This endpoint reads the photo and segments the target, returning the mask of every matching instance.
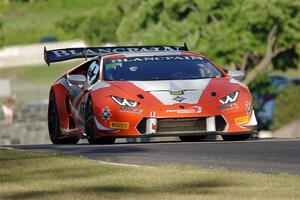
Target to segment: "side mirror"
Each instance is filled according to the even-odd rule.
[[[87,81],[85,76],[83,75],[69,75],[67,79],[68,79],[68,80],[71,84],[79,86],[80,85],[84,85],[86,82]]]
[[[235,79],[239,81],[243,80],[245,76],[245,73],[243,71],[239,70],[234,70],[236,71],[230,71],[229,70],[228,75]]]

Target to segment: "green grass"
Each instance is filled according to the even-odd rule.
[[[300,199],[300,177],[286,174],[281,174],[277,175],[243,172],[237,172],[213,169],[203,169],[189,166],[185,167],[171,166],[173,165],[150,168],[144,167],[129,167],[106,165],[79,157],[74,157],[41,153],[34,153],[14,150],[0,149],[0,199],[50,199],[62,199],[66,200],[73,199],[164,199],[229,199]]]
[[[43,65],[36,66],[20,67],[15,67],[10,68],[0,69],[0,78],[6,78],[17,79],[26,81],[30,82],[34,84],[45,85],[49,85],[55,81],[63,74],[81,62],[79,61],[74,61],[72,62],[56,63],[49,65],[51,66]]]
[[[12,68],[0,69],[0,79],[11,79],[11,85],[12,93],[17,96],[17,102],[20,102],[28,100],[38,100],[47,99],[50,90],[50,86],[63,74],[81,62],[79,61],[72,61],[72,62],[54,63],[49,66],[45,65],[28,67],[22,67]],[[1,98],[0,101],[1,104]]]
[[[66,35],[62,30],[58,29],[56,25],[57,21],[63,19],[68,20],[69,16],[75,16],[79,14],[92,12],[90,11],[96,7],[100,7],[106,2],[103,0],[89,0],[88,2],[80,0],[70,0],[66,1],[56,0],[47,1],[41,0],[37,0],[32,3],[25,3],[21,1],[11,1],[11,3],[5,6],[1,0],[0,3],[0,22],[2,22],[2,27],[1,31],[4,37],[4,46],[8,45],[21,44],[35,43],[39,42],[42,37],[49,34],[54,35],[60,40],[64,40],[75,39],[73,35]]]

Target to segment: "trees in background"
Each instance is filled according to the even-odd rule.
[[[108,27],[99,26],[98,32],[94,31],[93,23],[87,24],[85,33],[97,33],[92,37],[85,37],[91,44],[99,44],[103,42],[116,42],[122,45],[131,44],[174,44],[179,45],[187,42],[189,48],[193,51],[202,53],[208,56],[223,68],[230,70],[238,69],[246,71],[245,84],[253,83],[249,86],[261,95],[271,93],[276,90],[270,83],[265,72],[267,68],[285,70],[289,68],[295,68],[299,67],[300,43],[300,1],[282,0],[211,0],[170,0],[166,1],[160,0],[143,1],[135,0],[118,5],[117,13],[112,12],[101,15],[98,23],[96,15],[92,22],[111,27],[109,37],[104,37]],[[283,93],[278,98],[278,105],[275,112],[275,122],[272,128],[275,129],[299,117],[298,112],[292,109],[298,105],[299,99],[290,95],[295,93],[299,96],[299,88],[287,87]]]
[[[299,21],[300,17],[300,1],[278,0],[266,1],[268,0],[253,0],[249,1],[239,0],[213,0],[209,1],[201,0],[192,0],[188,1],[174,0],[165,1],[157,0],[151,1],[142,1],[138,4],[130,8],[123,17],[117,30],[116,35],[120,43],[143,43],[156,44],[164,43],[179,44],[186,41],[191,49],[207,55],[217,62],[221,67],[229,69],[239,69],[244,70],[248,73],[244,82],[248,84],[260,73],[271,65],[275,68],[284,70],[290,67],[297,67],[299,64],[299,59],[300,49],[299,45],[300,39],[300,25]]]
[[[191,51],[198,52],[208,56],[221,67],[230,70],[239,69],[245,71],[247,75],[244,81],[247,84],[251,82],[249,86],[261,95],[271,93],[274,89],[267,79],[266,70],[296,68],[300,66],[300,0],[294,0],[166,0],[132,0],[128,1],[120,0],[109,1],[103,0],[91,0],[87,2],[78,0],[63,1],[59,0],[44,1],[16,0],[0,0],[0,45],[22,44],[38,42],[43,35],[50,34],[55,35],[58,39],[65,40],[79,38],[84,39],[89,45],[96,46],[106,43],[113,43],[123,45],[151,45],[155,44],[180,45],[186,42]],[[279,121],[275,122],[274,127],[287,116],[293,116],[288,113],[293,111],[293,107],[299,107],[297,101],[291,95],[291,101],[285,101],[284,95],[292,94],[298,92],[294,88],[288,87],[285,93],[279,97],[280,104],[277,113],[284,113],[281,117],[276,116]],[[289,105],[290,111],[283,112],[285,105]]]
[[[290,84],[280,93],[276,101],[276,103],[274,121],[271,128],[275,130],[291,122],[296,119],[300,119],[300,108],[299,104],[300,100],[300,86],[298,85]]]
[[[64,17],[64,19],[61,19],[56,22],[56,26],[61,29],[67,34],[73,37],[81,38],[88,42],[89,44],[94,45],[98,45],[104,43],[118,43],[115,32],[123,15],[121,4],[122,4],[120,0],[117,1],[108,1],[100,7],[91,8],[90,12],[85,13],[76,15],[72,15]]]
[[[2,47],[3,43],[3,38],[4,40],[2,33],[1,29],[2,31],[2,23],[0,20],[0,47]]]
[[[18,21],[14,21],[14,26],[10,26],[12,32],[5,31],[7,36],[14,36],[18,33],[24,33],[21,42],[26,43],[25,39],[30,39],[31,43],[34,37],[40,37],[35,40],[40,41],[41,34],[59,34],[58,38],[67,39],[82,38],[92,45],[99,45],[103,43],[132,44],[169,44],[178,45],[187,42],[189,48],[193,51],[202,53],[208,56],[223,68],[228,69],[240,69],[248,72],[244,83],[249,83],[260,73],[268,67],[278,69],[296,68],[299,64],[300,47],[299,43],[300,39],[300,0],[172,0],[153,0],[149,1],[139,0],[121,1],[123,0],[108,1],[102,0],[89,2],[91,6],[78,0],[63,1],[53,0],[51,1],[34,1],[29,8],[34,9],[35,13],[42,9],[46,14],[42,16],[40,21],[33,16],[28,17],[37,24],[42,24],[46,26],[34,26],[24,18],[21,23],[23,29],[18,32]],[[20,2],[12,9],[17,17],[21,17],[19,9]],[[19,37],[11,37],[5,41],[6,46],[12,40]],[[49,24],[41,23],[42,19],[51,20]],[[29,31],[24,29],[30,26],[33,30]],[[51,5],[51,10],[47,10],[47,5]],[[55,12],[54,8],[58,9],[59,16]],[[64,12],[69,9],[75,12]],[[6,6],[13,6],[13,2]]]

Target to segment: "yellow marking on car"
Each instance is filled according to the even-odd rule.
[[[248,122],[249,120],[249,116],[245,116],[237,118],[236,117],[235,121],[237,125],[244,124]]]
[[[129,129],[129,123],[127,122],[110,122],[110,128],[121,129]]]
[[[185,93],[182,91],[170,91],[170,94],[173,95],[183,95]]]

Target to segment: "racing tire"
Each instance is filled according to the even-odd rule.
[[[57,108],[56,102],[55,95],[53,91],[51,91],[50,94],[49,98],[48,113],[48,125],[49,135],[50,139],[53,144],[74,144],[78,143],[79,139],[80,138],[64,138],[60,137],[62,136],[61,132],[59,128],[59,122]]]
[[[94,135],[94,128],[95,124],[93,111],[91,98],[89,96],[86,104],[85,121],[85,127],[87,139],[90,145],[91,144],[112,144],[115,142],[116,138],[114,137],[97,137],[97,139]]]
[[[200,135],[196,136],[179,136],[180,140],[183,142],[198,142],[204,140],[206,137],[206,135]]]
[[[250,134],[242,134],[238,135],[222,135],[223,140],[226,141],[242,141],[247,140],[250,136]]]

